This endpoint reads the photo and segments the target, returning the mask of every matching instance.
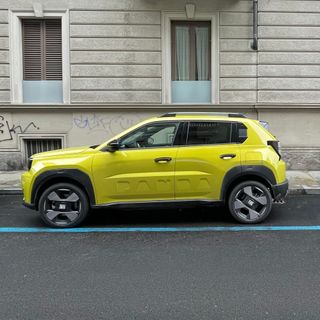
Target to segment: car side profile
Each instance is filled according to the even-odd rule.
[[[288,188],[285,163],[281,158],[279,141],[257,120],[249,119],[240,114],[192,113],[169,113],[142,122],[97,146],[70,148],[40,153],[32,156],[29,160],[28,171],[22,175],[22,185],[25,206],[39,211],[42,218],[48,226],[62,228],[78,226],[88,215],[91,208],[102,207],[124,207],[129,208],[163,206],[174,206],[178,207],[223,204],[227,206],[232,216],[240,223],[259,223],[266,219],[270,212],[274,201],[282,200],[286,196]]]

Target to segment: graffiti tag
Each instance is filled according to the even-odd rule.
[[[75,126],[81,129],[86,129],[90,131],[103,131],[111,133],[111,134],[115,134],[122,130],[124,130],[141,120],[137,115],[123,115],[119,115],[113,116],[109,118],[105,116],[99,115],[94,113],[92,114],[79,114],[73,117],[73,121]]]
[[[5,119],[5,117],[0,115],[0,142],[8,141],[12,141],[14,139],[14,135],[19,133],[21,134],[25,133],[31,128],[33,128],[39,130],[40,128],[36,126],[34,122],[31,122],[24,126],[15,124],[10,125],[8,120]]]

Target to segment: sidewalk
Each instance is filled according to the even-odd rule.
[[[294,194],[320,194],[320,171],[292,171],[287,171],[287,175],[289,182],[289,193]],[[20,177],[23,171],[0,171],[0,194],[21,194]]]

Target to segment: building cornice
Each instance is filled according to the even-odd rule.
[[[183,105],[175,104],[177,105],[167,104],[31,104],[0,104],[0,110],[11,112],[17,110],[21,111],[40,110],[60,111],[71,110],[84,110],[82,109],[91,110],[139,110],[143,111],[162,110],[192,110],[211,111],[228,110],[232,109],[237,110],[242,110],[250,112],[261,110],[297,110],[316,109],[320,109],[320,104],[224,104],[202,105],[197,104]]]

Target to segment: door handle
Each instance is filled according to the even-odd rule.
[[[223,154],[219,156],[221,157],[220,158],[224,160],[229,160],[236,157],[236,154]]]
[[[173,159],[170,157],[162,157],[154,159],[155,162],[161,164],[167,163],[171,161]]]

